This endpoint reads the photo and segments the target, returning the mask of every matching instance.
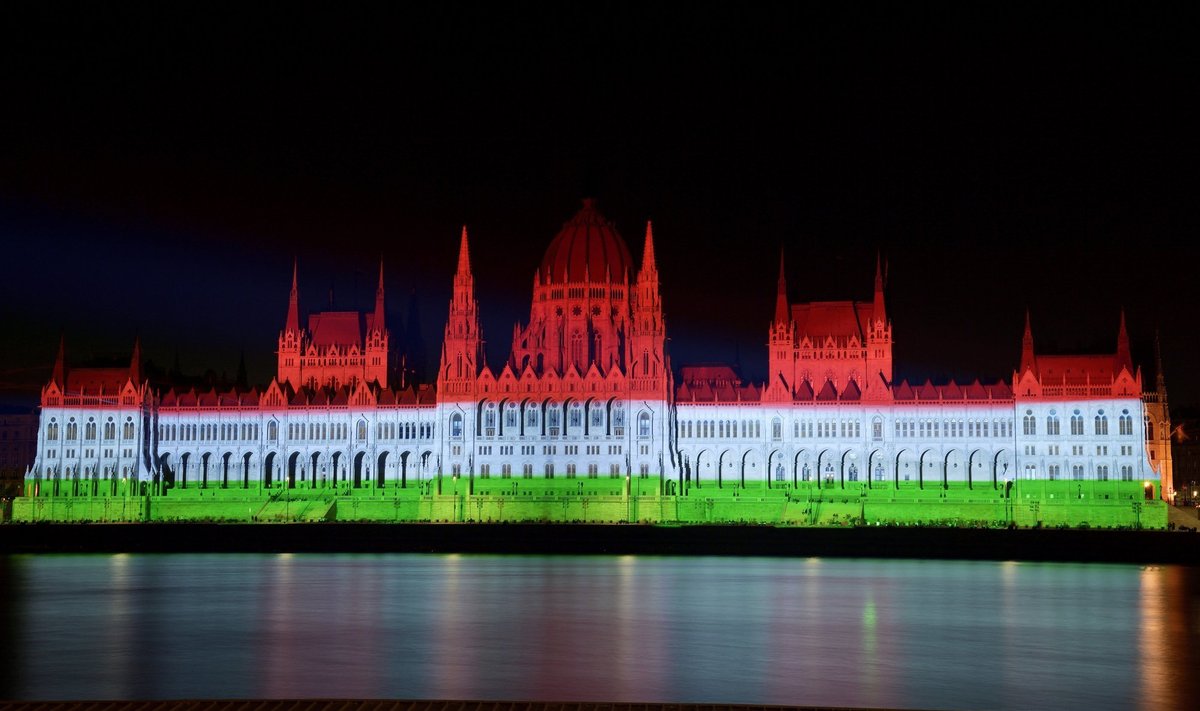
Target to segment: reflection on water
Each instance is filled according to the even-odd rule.
[[[385,555],[0,556],[0,698],[390,697],[695,702],[946,708],[1194,708],[1200,686],[1200,571],[1188,568],[980,562],[607,557],[510,557]]]

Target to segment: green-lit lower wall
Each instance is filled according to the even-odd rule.
[[[474,479],[444,477],[400,487],[291,489],[191,488],[155,492],[119,483],[59,483],[57,490],[46,482],[26,481],[25,495],[12,500],[11,520],[22,522],[53,521],[95,522],[110,521],[392,521],[469,522],[473,521],[634,522],[662,524],[718,523],[797,526],[901,525],[1018,527],[1166,528],[1167,512],[1164,502],[1145,499],[1141,482],[1055,481],[1026,480],[995,488],[988,484],[977,486],[870,488],[860,483],[844,488],[805,483],[798,487],[769,488],[764,484],[744,487],[688,486],[682,495],[670,495],[670,485],[656,477],[581,479]]]

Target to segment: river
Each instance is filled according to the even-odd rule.
[[[422,555],[177,554],[0,556],[0,698],[30,699],[359,697],[780,704],[917,708],[1184,708],[1200,706],[1200,570],[1188,567],[943,561],[684,557],[539,557]]]

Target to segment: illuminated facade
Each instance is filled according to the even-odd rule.
[[[1020,363],[1010,382],[913,385],[893,379],[893,327],[886,310],[883,272],[876,263],[873,293],[865,301],[790,302],[782,259],[768,335],[769,380],[748,385],[728,366],[686,366],[671,370],[652,229],[647,223],[639,265],[613,225],[588,201],[554,238],[534,276],[529,321],[515,327],[509,358],[494,366],[485,362],[467,231],[462,234],[435,386],[389,383],[382,265],[374,312],[315,312],[301,328],[295,269],[284,328],[279,337],[277,374],[264,389],[199,392],[154,391],[140,372],[137,351],[129,369],[67,369],[61,349],[52,379],[43,391],[37,460],[29,474],[31,494],[120,491],[127,480],[141,481],[152,496],[172,496],[190,490],[371,492],[434,498],[445,490],[527,492],[570,494],[579,482],[619,481],[627,498],[632,486],[660,497],[719,496],[794,497],[794,491],[828,491],[878,499],[880,492],[934,492],[970,503],[987,494],[1003,498],[1020,481],[1046,482],[1041,496],[1101,496],[1104,482],[1130,482],[1156,496],[1169,496],[1149,459],[1140,369],[1133,366],[1122,315],[1115,354],[1071,356],[1037,354],[1027,317]]]

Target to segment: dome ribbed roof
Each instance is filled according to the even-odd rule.
[[[582,282],[586,279],[600,283],[608,278],[615,282],[623,280],[627,269],[632,269],[632,260],[628,247],[613,225],[595,209],[594,200],[585,199],[581,210],[565,224],[546,251],[541,268],[541,277],[544,282]]]

